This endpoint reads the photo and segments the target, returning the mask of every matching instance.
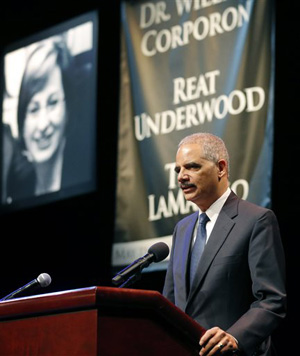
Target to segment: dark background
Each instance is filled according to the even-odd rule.
[[[99,10],[98,111],[98,179],[98,188],[96,192],[34,208],[7,214],[0,215],[1,236],[0,279],[0,298],[30,281],[43,272],[49,273],[53,279],[46,292],[65,290],[93,286],[111,286],[112,271],[110,267],[111,247],[114,229],[117,141],[119,88],[120,0],[89,0],[69,2],[65,0],[53,0],[49,2],[31,0],[19,1],[1,4],[0,13],[0,52],[7,44],[91,10]],[[300,195],[298,186],[300,149],[298,104],[299,104],[299,59],[298,1],[276,0],[276,48],[275,105],[275,129],[272,207],[278,217],[287,259],[287,269],[289,301],[289,310],[288,317],[276,333],[275,338],[280,356],[288,355],[288,344],[297,344],[296,329],[289,326],[296,324],[296,286],[298,278],[296,262],[299,235],[298,206]],[[155,289],[161,292],[165,272],[144,273],[142,279],[131,288]]]

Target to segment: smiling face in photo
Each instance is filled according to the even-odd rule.
[[[66,121],[66,108],[64,96],[64,92],[62,83],[61,72],[58,66],[56,65],[49,74],[48,78],[43,88],[34,94],[29,103],[26,112],[24,127],[24,139],[26,146],[32,157],[33,161],[40,163],[47,161],[53,156],[58,149],[64,136]]]

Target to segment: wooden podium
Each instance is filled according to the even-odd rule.
[[[198,324],[156,291],[125,289],[110,287],[92,287],[39,295],[0,302],[0,356],[34,356],[38,355],[65,356],[111,356],[124,355],[137,356],[198,355],[199,349],[198,341],[205,330]]]

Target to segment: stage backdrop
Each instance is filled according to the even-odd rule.
[[[227,145],[231,159],[230,181],[231,187],[240,197],[263,206],[270,206],[273,147],[274,41],[274,5],[272,0],[187,0],[143,1],[123,1],[121,9],[122,17],[121,81],[120,98],[115,234],[112,255],[113,268],[125,266],[146,253],[151,245],[159,241],[164,241],[170,246],[173,229],[178,220],[195,211],[196,207],[193,203],[187,202],[178,186],[174,169],[177,144],[184,136],[196,132],[208,132],[221,136]],[[167,260],[163,263],[153,264],[146,270],[166,268]]]

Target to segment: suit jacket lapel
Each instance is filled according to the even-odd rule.
[[[182,250],[183,251],[182,256],[182,261],[181,265],[183,269],[182,272],[182,276],[188,276],[189,274],[188,267],[189,269],[189,257],[191,242],[193,238],[194,230],[199,214],[198,211],[192,215],[190,224],[189,225],[186,231],[184,238]],[[186,278],[184,278],[185,284],[184,288],[185,292],[185,299],[187,299],[188,290],[187,289],[187,283]]]
[[[190,300],[195,292],[199,287],[209,268],[213,260],[226,239],[227,238],[235,223],[233,222],[232,218],[237,215],[237,210],[238,200],[237,196],[233,193],[231,193],[220,212],[219,216],[217,220],[207,243],[203,252],[194,280],[190,289],[188,300]]]

